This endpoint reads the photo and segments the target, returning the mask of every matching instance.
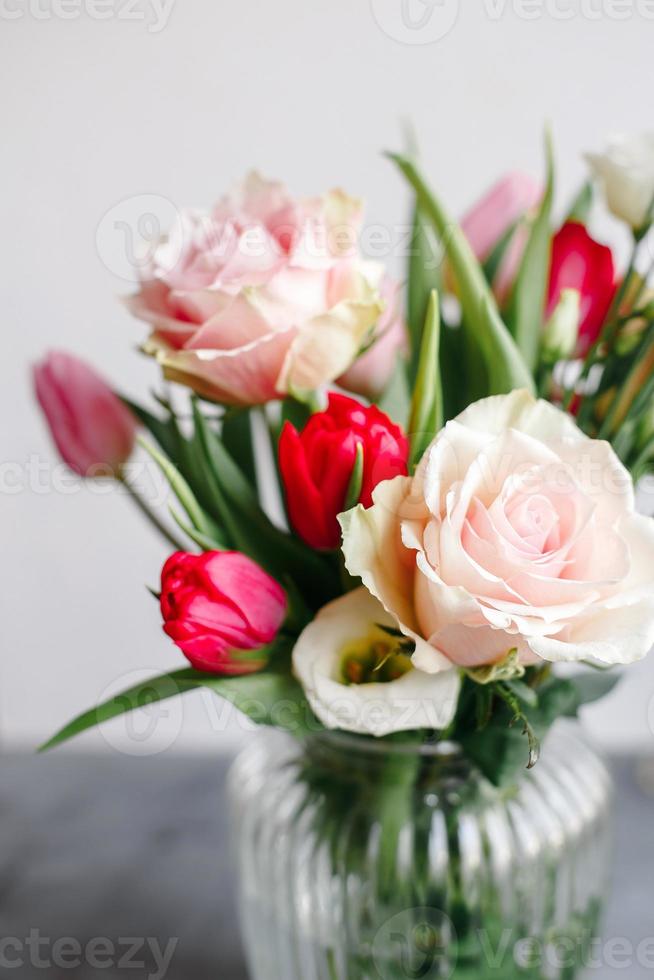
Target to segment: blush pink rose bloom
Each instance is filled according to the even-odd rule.
[[[374,334],[365,352],[357,358],[345,374],[338,379],[338,384],[347,390],[363,396],[371,401],[376,401],[387,386],[398,362],[406,353],[408,345],[407,340],[407,329],[402,310],[402,301],[400,284],[387,277],[381,282],[380,293],[385,305],[384,310],[374,330]]]
[[[58,351],[49,353],[33,370],[35,391],[60,455],[70,468],[82,476],[104,476],[116,473],[131,455],[134,445],[136,429],[135,419],[105,381],[85,362],[67,353]]]
[[[654,642],[654,521],[635,512],[632,480],[607,442],[588,439],[567,414],[521,390],[475,403],[444,428],[426,452],[414,478],[399,477],[378,485],[370,509],[357,508],[341,516],[346,564],[415,641],[414,666],[421,670],[439,672],[454,664],[467,668],[497,664],[516,649],[522,663],[588,660],[603,664],[624,664],[644,658]]]
[[[535,208],[541,200],[543,192],[542,184],[530,175],[520,172],[512,172],[502,176],[462,218],[461,226],[478,260],[484,263],[506,232],[523,217]],[[518,225],[508,245],[493,282],[493,288],[500,302],[505,301],[515,280],[528,238],[528,227],[523,223]]]
[[[230,195],[222,199],[211,212],[183,211],[170,234],[156,246],[137,294],[127,299],[131,312],[151,325],[152,333],[144,348],[159,361],[167,378],[187,385],[203,396],[228,404],[251,405],[282,397],[290,391],[312,390],[336,378],[349,368],[370,335],[382,309],[379,266],[363,261],[356,245],[361,219],[361,203],[336,190],[318,198],[293,200],[281,184],[264,180],[254,172]]]

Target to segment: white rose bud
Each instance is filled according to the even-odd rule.
[[[542,356],[544,361],[549,364],[568,358],[574,353],[577,342],[580,320],[581,297],[578,289],[562,289],[559,300],[545,326],[542,341]]]
[[[635,136],[613,136],[603,154],[587,154],[586,158],[594,174],[602,183],[608,206],[615,216],[626,222],[637,232],[645,231],[652,221],[650,209],[654,195],[654,132]]]

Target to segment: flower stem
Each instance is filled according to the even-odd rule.
[[[636,271],[636,261],[641,240],[636,235],[634,242],[628,268],[621,284],[612,302],[603,330],[588,352],[580,375],[575,384],[569,391],[563,407],[569,410],[575,395],[576,387],[579,383],[587,378],[591,369],[599,360],[598,353],[604,344],[610,345],[621,322],[619,313],[622,302],[626,296]],[[578,420],[580,424],[584,421],[590,409],[580,411]],[[592,403],[592,398],[588,403]]]
[[[150,523],[176,551],[187,551],[187,546],[182,540],[177,538],[164,524],[150,506],[140,494],[133,483],[129,479],[124,469],[121,469],[116,477],[129,493],[130,499],[134,502],[141,513],[147,518]]]

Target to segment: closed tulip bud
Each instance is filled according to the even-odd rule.
[[[65,352],[52,352],[39,364],[34,367],[33,374],[36,394],[61,457],[69,467],[83,477],[117,475],[131,454],[134,446],[136,423],[132,415],[103,379],[85,362]]]
[[[241,675],[255,672],[266,666],[268,656],[260,650],[275,639],[285,617],[287,605],[285,593],[278,583],[252,560],[239,552],[209,552],[199,555],[177,552],[168,559],[162,571],[160,604],[166,632],[197,670],[224,675]]]
[[[317,549],[336,549],[340,543],[340,531],[337,515],[345,510],[358,460],[362,463],[355,499],[348,506],[359,502],[368,507],[372,502],[372,491],[381,481],[407,474],[408,442],[403,431],[375,406],[367,407],[350,397],[331,393],[327,410],[313,415],[300,433],[287,421],[282,431],[279,446],[279,461],[290,523],[299,536],[308,544]]]
[[[542,357],[545,362],[552,364],[572,356],[577,345],[580,317],[581,300],[580,293],[575,289],[563,289],[558,302],[545,326],[542,341]]]
[[[608,206],[615,216],[628,223],[637,235],[642,235],[652,223],[652,202],[654,195],[654,132],[635,136],[614,136],[604,152],[597,154],[587,154],[587,159],[594,174],[601,183]]]

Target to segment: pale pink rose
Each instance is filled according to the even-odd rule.
[[[469,668],[498,663],[516,649],[522,662],[589,660],[604,664],[628,663],[644,657],[654,642],[654,521],[635,513],[632,480],[607,442],[588,439],[567,414],[521,390],[476,402],[443,429],[426,452],[414,479],[400,477],[377,486],[372,509],[357,508],[341,516],[346,564],[416,642],[414,665],[422,671],[443,671],[443,660]]]
[[[135,419],[105,381],[85,362],[65,352],[57,351],[48,354],[33,370],[35,391],[60,455],[70,468],[82,476],[97,476],[115,474],[130,456],[134,446],[136,427]]]
[[[282,185],[251,174],[236,191],[219,202],[212,212],[182,211],[175,227],[156,247],[139,292],[127,301],[132,312],[153,327],[145,349],[159,360],[168,379],[182,382],[205,396],[227,404],[250,405],[282,397],[291,390],[312,390],[338,377],[353,362],[383,309],[377,286],[380,273],[361,260],[356,242],[361,219],[361,204],[337,190],[315,199],[293,200]]]
[[[380,292],[385,305],[384,310],[375,328],[366,350],[337,381],[341,387],[375,401],[384,390],[389,381],[400,358],[407,352],[407,330],[402,311],[402,301],[400,285],[388,277],[382,281]]]
[[[516,222],[535,208],[542,198],[543,190],[541,183],[529,175],[521,172],[511,172],[496,182],[486,193],[463,217],[461,226],[477,258],[482,262],[486,261],[502,237]],[[494,290],[501,302],[506,298],[516,277],[528,238],[528,229],[524,223],[518,225],[505,252],[493,283]]]

